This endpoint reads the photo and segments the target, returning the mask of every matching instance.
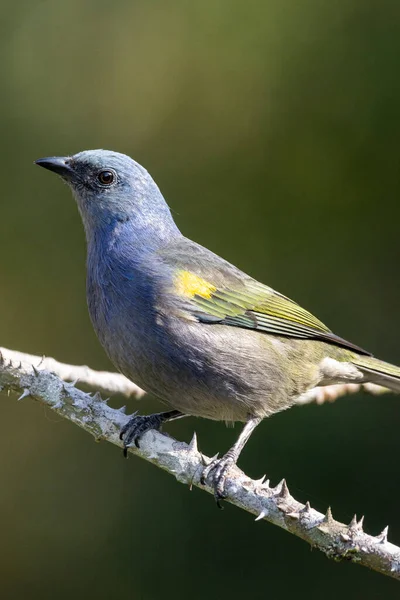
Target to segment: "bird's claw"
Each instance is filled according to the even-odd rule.
[[[153,429],[159,430],[163,420],[159,418],[159,415],[147,415],[145,416],[139,415],[135,412],[125,426],[121,429],[119,437],[123,442],[124,449],[123,450],[124,456],[127,457],[128,449],[133,443],[138,449],[140,446],[139,441],[141,436],[147,431]]]
[[[231,455],[226,455],[219,459],[217,457],[213,458],[209,464],[204,468],[200,480],[201,484],[205,486],[207,478],[212,477],[212,485],[214,489],[214,495],[218,508],[222,509],[221,500],[224,500],[227,496],[225,488],[226,480],[229,469],[237,463]]]

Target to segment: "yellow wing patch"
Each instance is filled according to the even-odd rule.
[[[199,296],[203,298],[209,299],[216,290],[217,288],[200,277],[188,271],[179,271],[176,276],[175,281],[175,288],[178,293],[184,296],[189,297]]]

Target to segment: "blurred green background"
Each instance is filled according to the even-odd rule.
[[[147,168],[161,187],[183,232],[312,310],[335,331],[385,359],[400,364],[400,286],[399,263],[400,5],[398,1],[346,0],[201,1],[86,0],[1,1],[1,208],[0,231],[1,279],[1,345],[101,369],[111,367],[92,330],[85,302],[85,242],[80,219],[69,190],[56,178],[32,166],[35,158],[99,147],[127,152]],[[0,598],[50,598],[218,598],[399,598],[397,582],[350,564],[336,564],[283,531],[228,505],[222,514],[207,494],[189,490],[161,471],[135,458],[125,462],[114,446],[94,443],[91,437],[34,402],[1,395],[0,478]],[[366,514],[366,530],[374,535],[390,524],[389,540],[400,543],[399,398],[358,395],[330,405],[296,408],[262,423],[239,462],[248,475],[259,477],[266,472],[274,484],[285,476],[294,495],[323,511],[331,504],[335,518],[349,522],[353,513]],[[179,439],[188,441],[196,428],[202,450],[208,454],[226,450],[238,434],[221,424],[193,419],[172,423],[167,430]],[[129,405],[146,413],[161,407],[153,398]]]

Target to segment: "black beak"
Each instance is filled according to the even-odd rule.
[[[67,177],[71,175],[73,171],[70,165],[70,159],[67,157],[45,157],[47,158],[42,158],[35,161],[35,165],[36,164],[44,168],[54,172],[63,177]]]

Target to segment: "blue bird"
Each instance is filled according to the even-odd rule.
[[[169,406],[169,411],[147,416],[133,416],[121,433],[125,449],[134,444],[139,445],[140,436],[149,429],[159,429],[163,423],[189,415],[245,424],[237,441],[220,459],[216,459],[203,470],[203,483],[207,480],[213,485],[217,502],[225,497],[225,479],[230,466],[236,463],[243,448],[256,426],[266,417],[294,405],[301,395],[313,387],[345,382],[373,382],[400,393],[400,369],[374,358],[366,351],[332,333],[323,323],[290,299],[257,281],[209,250],[183,236],[175,224],[168,206],[155,182],[143,167],[126,155],[106,150],[90,150],[67,157],[53,157],[36,160],[37,164],[60,175],[72,189],[82,217],[87,239],[87,301],[93,326],[102,345],[118,370]]]

